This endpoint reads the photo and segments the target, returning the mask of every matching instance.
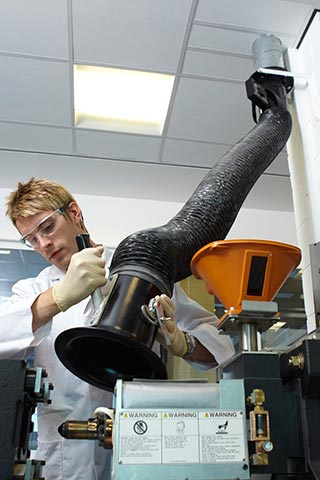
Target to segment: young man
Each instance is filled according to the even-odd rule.
[[[54,388],[51,394],[52,404],[48,406],[42,405],[38,406],[38,448],[35,457],[46,461],[44,476],[47,480],[100,480],[108,478],[108,473],[104,475],[110,454],[94,441],[66,440],[60,436],[57,429],[64,421],[72,419],[89,419],[97,407],[112,405],[112,395],[83,382],[64,367],[56,355],[54,348],[55,338],[64,330],[78,326],[89,326],[93,308],[91,294],[95,289],[107,284],[108,270],[107,266],[113,253],[91,241],[91,247],[79,252],[75,238],[78,234],[87,233],[79,205],[69,191],[55,182],[44,179],[31,178],[27,183],[18,183],[18,188],[9,195],[7,205],[7,214],[21,235],[21,241],[36,251],[53,265],[46,268],[35,278],[22,280],[14,285],[12,298],[0,309],[0,358],[27,358],[33,349],[35,365],[44,367]],[[166,316],[172,318],[165,323],[171,341],[170,350],[175,355],[183,357],[198,369],[209,369],[231,357],[235,351],[228,336],[219,336],[215,325],[215,317],[185,295],[180,287],[175,286],[172,300],[164,294],[156,298],[162,305]],[[184,332],[189,332],[195,340],[193,352],[190,356]]]

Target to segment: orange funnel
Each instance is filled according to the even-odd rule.
[[[299,265],[301,258],[301,253],[299,248],[287,244],[269,241],[257,240],[225,240],[212,242],[200,249],[193,257],[191,261],[191,270],[195,277],[203,279],[206,284],[206,288],[209,293],[217,296],[228,311],[232,308],[233,313],[240,313],[242,300],[261,301],[272,301],[291,272]]]

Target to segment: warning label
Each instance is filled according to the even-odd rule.
[[[198,412],[186,412],[180,411],[178,412],[164,412],[162,415],[162,449],[163,463],[199,463],[198,438]]]
[[[244,419],[241,411],[216,411],[126,411],[121,413],[119,429],[119,463],[126,464],[136,464],[209,463],[243,462],[245,458]]]
[[[120,417],[120,432],[119,455],[119,462],[124,464],[155,463],[161,463],[161,414],[158,412],[123,412]]]
[[[199,413],[199,430],[200,452],[200,463],[244,462],[245,455],[244,444],[245,446],[244,435],[244,421],[242,412],[238,411],[211,411]]]

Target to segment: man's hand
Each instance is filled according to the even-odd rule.
[[[105,262],[102,257],[103,249],[102,245],[94,248],[87,248],[76,253],[72,256],[65,278],[53,287],[52,292],[54,300],[60,311],[65,311],[73,305],[78,303],[82,300],[87,297],[97,288],[104,285],[107,281],[106,277]]]
[[[175,307],[171,299],[167,295],[163,294],[160,296],[156,296],[155,301],[163,307],[164,316],[167,318],[163,321],[162,326],[164,332],[159,328],[157,335],[157,340],[171,352],[174,356],[182,357],[186,354],[188,349],[187,344],[184,333],[179,329],[174,319],[174,311]]]

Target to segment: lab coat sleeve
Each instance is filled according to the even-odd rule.
[[[46,289],[42,283],[36,279],[26,279],[18,282],[12,288],[13,295],[0,307],[0,358],[26,358],[30,352],[30,348],[39,344],[51,331],[51,320],[34,332],[32,330],[32,314],[31,307],[38,295]]]
[[[218,364],[220,364],[230,359],[235,353],[233,345],[229,336],[219,334],[217,327],[217,317],[208,311],[196,302],[188,297],[184,292],[180,286],[176,284],[174,290],[172,299],[175,305],[175,319],[180,330],[185,331],[193,335],[215,358]],[[217,365],[206,364],[206,365],[186,360],[188,363],[198,370],[207,370]]]

